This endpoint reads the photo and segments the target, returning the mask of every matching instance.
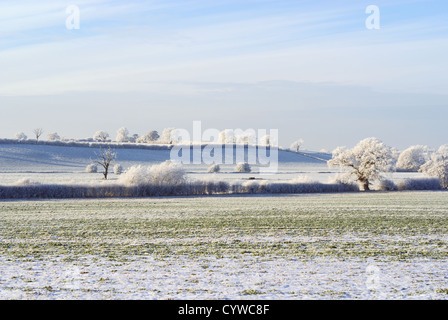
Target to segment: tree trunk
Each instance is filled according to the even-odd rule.
[[[363,187],[364,191],[370,191],[369,184],[368,180],[366,180],[361,183],[363,183]]]
[[[108,167],[110,166],[106,165],[104,169],[105,169],[103,175],[104,175],[104,179],[107,180],[108,172]]]

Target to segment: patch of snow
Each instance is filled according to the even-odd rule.
[[[178,256],[159,259],[149,256],[133,256],[124,261],[115,261],[97,257],[86,257],[69,262],[62,257],[37,260],[0,257],[0,299],[7,299],[202,299],[447,299],[448,261],[443,260],[416,259],[409,261],[399,261],[350,259],[318,258],[304,260],[275,257],[263,258],[242,255],[238,258],[225,258],[207,257],[195,258]]]

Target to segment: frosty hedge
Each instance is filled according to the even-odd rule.
[[[167,161],[160,164],[147,167],[135,166],[122,173],[116,182],[86,185],[78,184],[70,185],[42,184],[23,179],[13,185],[0,186],[0,199],[30,199],[34,198],[45,199],[84,198],[131,197],[179,196],[198,195],[229,194],[268,194],[321,193],[355,192],[360,190],[357,184],[339,181],[331,183],[324,183],[312,181],[303,178],[287,181],[248,180],[231,183],[217,179],[195,180],[188,179],[185,171],[180,165]],[[390,181],[383,181],[379,186],[378,190],[438,190],[443,189],[438,179],[430,178],[426,179],[408,179],[396,184]]]
[[[353,184],[336,183],[326,184],[315,182],[306,182],[295,180],[282,182],[254,181],[236,182],[232,184],[225,181],[211,179],[203,180],[189,180],[183,168],[180,165],[167,161],[160,164],[147,167],[139,166],[132,167],[122,174],[116,182],[108,184],[101,183],[94,185],[70,185],[40,184],[25,180],[18,184],[6,186],[0,186],[0,199],[56,198],[90,198],[172,196],[199,195],[222,194],[274,193],[314,193],[337,192],[349,192],[358,191],[358,187]]]

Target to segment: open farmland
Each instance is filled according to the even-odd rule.
[[[0,185],[13,185],[28,180],[32,183],[55,184],[100,184],[114,183],[119,177],[111,172],[108,180],[104,182],[101,170],[96,173],[88,173],[84,170],[95,158],[95,153],[100,149],[96,147],[91,147],[87,144],[75,146],[56,144],[3,143],[0,140]],[[251,173],[237,173],[234,168],[236,164],[222,164],[220,173],[207,173],[208,164],[185,164],[184,167],[190,179],[215,179],[229,182],[244,181],[251,177],[255,177],[259,180],[273,181],[278,180],[282,181],[300,178],[304,178],[325,183],[332,179],[340,172],[340,168],[328,168],[326,161],[331,158],[331,154],[309,151],[298,153],[282,150],[278,151],[278,170],[276,174],[264,174],[259,172],[259,166],[253,164]],[[121,164],[125,171],[136,165],[150,166],[170,159],[170,151],[164,146],[153,146],[155,149],[144,149],[139,145],[133,144],[125,148],[117,148],[117,158],[113,164]],[[397,182],[407,178],[423,177],[423,173],[411,172],[392,172],[387,175],[387,178]]]
[[[277,299],[324,298],[332,299],[381,298],[403,299],[420,298],[446,299],[448,290],[448,199],[446,191],[432,192],[356,193],[316,195],[179,197],[171,198],[33,201],[0,201],[0,297],[29,299],[94,298],[154,299],[263,298]]]

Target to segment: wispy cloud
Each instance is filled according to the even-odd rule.
[[[246,95],[261,95],[262,90],[249,90],[241,94],[242,87],[279,80],[276,84],[299,83],[320,87],[331,84],[352,98],[362,86],[382,98],[376,101],[376,105],[401,105],[397,99],[399,95],[421,93],[439,107],[446,105],[445,91],[448,85],[446,56],[448,52],[447,11],[440,9],[447,5],[441,0],[378,0],[374,2],[381,8],[381,30],[366,30],[364,23],[366,18],[365,9],[371,1],[251,0],[186,0],[120,1],[116,0],[36,1],[0,1],[0,97],[12,97],[0,99],[0,107],[7,108],[15,98],[25,102],[40,96],[36,104],[58,95],[58,101],[64,101],[64,96],[72,98],[74,93],[86,95],[93,93],[100,95],[120,94],[130,99],[134,96],[145,97],[157,96],[162,101],[170,100],[168,105],[174,113],[185,108],[185,103],[194,110],[194,101],[204,109],[206,104],[224,106],[210,98],[211,94],[222,97],[222,103],[231,104],[227,108],[256,108],[260,101]],[[297,106],[296,101],[301,101],[299,110],[326,108],[328,101],[318,95],[332,95],[331,90],[316,90],[313,99],[297,86],[293,86],[299,94],[287,94],[282,98],[278,87],[269,86],[264,89],[273,96],[263,98],[273,106],[275,98],[280,104]],[[66,7],[72,4],[78,5],[81,13],[81,30],[69,30],[65,29]],[[83,100],[78,110],[91,110],[100,98],[91,101]],[[354,100],[361,105],[362,99],[341,99],[339,107],[348,109]],[[368,94],[363,96],[370,101],[376,95]],[[289,122],[290,133],[294,126]]]

